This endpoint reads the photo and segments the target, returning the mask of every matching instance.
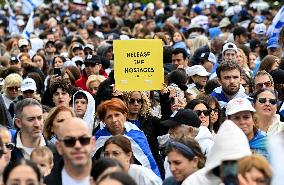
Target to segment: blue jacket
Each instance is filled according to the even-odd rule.
[[[219,103],[221,107],[222,108],[226,108],[226,106],[229,101],[222,89],[222,86],[215,88],[211,94],[210,95],[216,98]],[[252,101],[252,97],[251,99],[248,95],[245,94],[245,90],[241,85],[240,88],[238,92],[234,95],[234,98],[240,98],[238,97],[245,98],[246,98],[250,100],[251,101]]]
[[[144,166],[150,168],[154,173],[160,177],[161,177],[158,167],[154,158],[152,154],[146,137],[142,131],[135,125],[129,122],[125,122],[124,124],[125,128],[124,136],[128,138],[130,140],[133,153],[134,157]],[[98,151],[104,144],[107,139],[108,139],[112,136],[110,132],[108,131],[107,127],[102,127],[101,129],[97,131],[95,135],[96,137],[96,148],[95,152],[99,152]]]
[[[267,159],[269,159],[269,156],[267,148],[267,137],[265,132],[259,130],[258,129],[255,133],[254,137],[249,141],[249,145],[251,150],[252,150],[253,153],[255,153],[259,154],[263,156]]]

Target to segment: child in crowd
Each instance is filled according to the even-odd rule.
[[[47,147],[45,146],[41,146],[43,147],[38,147],[33,150],[31,154],[31,160],[37,164],[41,171],[44,176],[45,176],[49,175],[52,169],[54,164],[53,161],[53,154],[51,150]]]

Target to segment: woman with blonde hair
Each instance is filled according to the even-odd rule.
[[[56,137],[56,132],[59,126],[64,120],[72,117],[76,117],[76,116],[73,110],[70,108],[66,106],[60,106],[56,107],[53,107],[55,108],[51,109],[44,123],[44,129],[43,133],[46,139],[51,141],[51,142],[55,144],[57,140]]]
[[[237,64],[241,67],[248,76],[251,77],[251,71],[248,66],[247,58],[243,50],[239,48],[238,47],[237,57],[236,55],[236,60]]]
[[[10,105],[13,101],[19,94],[20,96],[21,91],[20,90],[21,84],[23,79],[22,78],[19,74],[13,73],[12,73],[5,78],[3,88],[3,94],[2,94],[5,105],[8,110]]]
[[[242,179],[242,181],[247,180],[246,178],[250,177],[252,181],[253,181],[257,184],[267,185],[271,185],[270,184],[272,177],[272,171],[270,166],[268,162],[263,156],[257,155],[253,155],[242,158],[238,162],[238,168],[239,174],[245,179]]]
[[[189,41],[188,42],[187,40],[187,45],[189,45],[191,46],[190,49],[191,54],[193,54],[197,49],[206,45],[210,46],[209,45],[209,41],[207,37],[203,35],[200,35],[198,36],[192,40],[190,40],[190,42],[193,42],[189,44]]]
[[[90,75],[88,78],[87,82],[86,83],[87,90],[94,96],[96,95],[98,88],[101,82],[102,82],[107,79],[102,75]]]

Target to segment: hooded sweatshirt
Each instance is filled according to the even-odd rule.
[[[85,94],[88,100],[87,108],[84,115],[82,119],[86,122],[88,127],[92,130],[93,130],[94,121],[95,111],[95,101],[92,95],[88,92],[86,91],[80,90],[76,92],[73,96],[73,110],[75,110],[75,97],[78,92],[81,92]]]
[[[221,126],[216,136],[215,141],[210,152],[209,152],[206,163],[205,162],[205,167],[199,170],[185,179],[182,185],[199,185],[203,184],[210,185],[218,185],[222,182],[221,179],[213,174],[212,170],[222,164],[222,161],[233,160],[237,160],[246,156],[252,155],[247,138],[241,129],[236,126],[232,121],[226,120]]]
[[[199,144],[203,154],[207,156],[211,149],[214,143],[212,134],[211,133],[208,128],[204,126],[200,126],[199,129],[199,131],[196,137],[194,138],[198,143]],[[167,156],[164,162],[165,175],[165,179],[173,175],[172,174],[170,170],[170,167],[167,158]],[[170,139],[168,138],[167,138],[168,140]]]

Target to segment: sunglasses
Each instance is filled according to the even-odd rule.
[[[15,145],[14,143],[6,143],[4,144],[7,149],[11,151],[14,149]]]
[[[219,109],[217,108],[213,109],[210,109],[210,112],[213,112],[218,113],[219,111]]]
[[[275,105],[277,102],[277,100],[275,99],[261,98],[259,98],[258,101],[259,103],[263,104],[267,102],[268,101],[271,105]]]
[[[32,90],[27,90],[22,92],[24,93],[22,94],[31,94],[35,92]]]
[[[54,45],[50,44],[49,44],[44,47],[46,48],[51,48],[56,47]]]
[[[77,138],[75,137],[70,137],[63,139],[59,139],[59,141],[63,142],[66,147],[74,147],[76,143],[77,139],[79,141],[82,146],[86,146],[86,145],[90,144],[91,138],[92,137],[83,136],[81,136]]]
[[[269,81],[262,83],[258,83],[254,86],[258,89],[260,89],[264,87],[262,86],[268,87],[272,87],[273,83]]]
[[[14,91],[12,90],[17,91],[18,91],[20,87],[13,86],[15,87],[7,87],[10,91]]]
[[[95,63],[85,63],[85,67],[91,67],[89,66],[94,67],[99,64]]]
[[[94,53],[91,51],[88,52],[86,51],[84,52],[86,56],[88,55],[92,55]]]
[[[194,110],[199,117],[203,112],[204,116],[209,116],[210,112],[210,110]]]
[[[137,104],[142,104],[143,100],[141,99],[137,99],[131,98],[129,101],[130,104],[139,103]]]

